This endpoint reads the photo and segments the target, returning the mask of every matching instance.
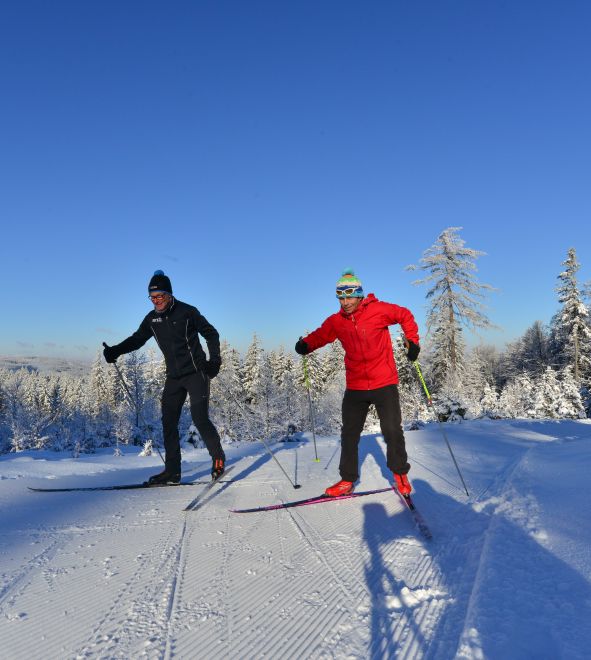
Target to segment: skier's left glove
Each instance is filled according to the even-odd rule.
[[[300,337],[298,341],[295,346],[295,351],[300,355],[305,355],[309,353],[310,351],[308,344]]]
[[[411,362],[415,362],[420,352],[420,346],[409,340],[407,340],[407,357]]]
[[[213,358],[206,362],[205,371],[209,378],[215,378],[218,374],[220,370],[221,364],[221,360]]]
[[[117,359],[120,355],[120,353],[116,347],[110,346],[104,343],[104,347],[103,354],[105,359],[107,363],[115,363]]]

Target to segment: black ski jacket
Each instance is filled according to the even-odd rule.
[[[219,335],[217,331],[195,307],[174,299],[172,303],[163,313],[158,313],[154,310],[148,313],[134,334],[113,347],[119,355],[140,349],[153,335],[165,358],[167,376],[177,378],[205,370],[207,359],[199,339],[199,333],[206,339],[210,361],[221,363]]]

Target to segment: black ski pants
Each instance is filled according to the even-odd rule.
[[[180,440],[178,427],[183,405],[188,394],[190,398],[190,408],[192,419],[207,448],[212,459],[220,458],[225,459],[218,432],[209,418],[209,379],[202,371],[178,378],[166,378],[161,400],[163,433],[165,450],[165,467],[168,472],[181,473],[181,461]]]
[[[387,450],[386,455],[388,468],[393,472],[400,474],[406,474],[411,467],[408,463],[403,430],[401,420],[401,412],[397,385],[390,385],[372,390],[345,390],[342,407],[341,457],[339,469],[342,480],[354,482],[359,479],[358,447],[364,424],[371,404],[375,406],[380,422],[381,431],[385,441]]]

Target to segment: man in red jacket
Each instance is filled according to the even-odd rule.
[[[397,487],[403,495],[410,493],[412,489],[407,477],[410,466],[407,461],[398,390],[398,377],[389,330],[389,326],[397,323],[401,325],[408,344],[407,355],[411,361],[416,361],[420,350],[417,325],[411,312],[404,307],[380,301],[371,293],[365,297],[361,283],[352,270],[346,270],[335,286],[341,310],[327,318],[319,328],[297,342],[295,349],[298,354],[304,355],[338,339],[345,350],[346,388],[342,405],[341,458],[339,468],[341,480],[324,491],[330,496],[344,495],[353,491],[354,483],[359,477],[358,464],[358,445],[370,404],[375,406],[380,422],[381,429],[387,448],[387,465],[393,473]]]

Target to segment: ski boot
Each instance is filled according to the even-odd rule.
[[[151,486],[158,485],[179,485],[181,478],[180,470],[179,472],[173,472],[166,469],[161,472],[161,473],[151,476],[146,483]]]
[[[412,487],[410,483],[406,474],[400,474],[394,473],[393,472],[396,486],[401,495],[405,496],[410,495],[411,491],[412,491]]]
[[[213,480],[217,480],[224,473],[225,467],[225,459],[221,458],[213,459],[211,475]]]
[[[349,494],[353,492],[354,486],[353,482],[341,480],[332,486],[325,490],[325,494],[331,497],[341,496]]]

